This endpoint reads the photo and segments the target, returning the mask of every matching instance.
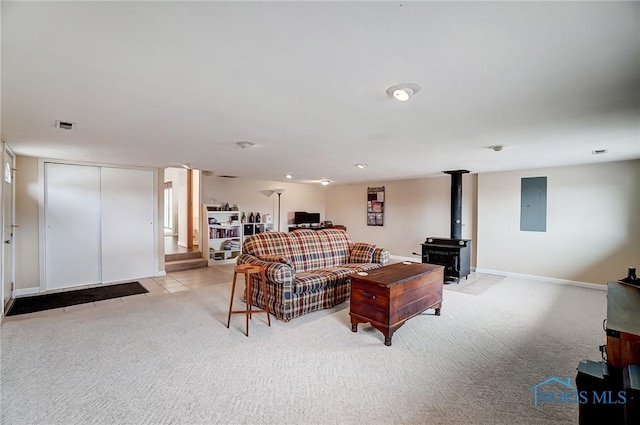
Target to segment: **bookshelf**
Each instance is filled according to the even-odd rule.
[[[235,210],[231,211],[227,210],[222,210],[222,206],[203,204],[202,208],[203,226],[205,230],[203,237],[203,252],[209,253],[207,255],[209,265],[235,262],[236,257],[240,254],[243,237],[242,226],[240,222],[240,212]]]

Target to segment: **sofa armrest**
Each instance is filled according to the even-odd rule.
[[[237,260],[237,264],[251,264],[260,266],[265,268],[265,273],[268,281],[274,283],[286,286],[291,286],[293,281],[294,271],[293,267],[291,265],[284,262],[266,261],[252,255],[246,254],[241,254]],[[283,257],[278,257],[284,259]]]
[[[386,265],[386,264],[389,260],[390,253],[389,253],[388,249],[384,248],[377,248],[374,250],[372,262],[381,264],[382,266]]]
[[[289,259],[280,255],[268,255],[270,256],[259,257],[255,257],[259,260],[264,262],[273,263],[281,263],[289,266],[292,268],[294,267],[292,261]]]

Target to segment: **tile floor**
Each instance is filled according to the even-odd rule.
[[[10,316],[3,318],[3,322],[28,319],[27,318],[69,313],[85,309],[98,308],[108,303],[130,302],[157,296],[170,296],[171,294],[189,290],[192,288],[229,283],[232,281],[235,264],[224,264],[194,269],[170,272],[165,276],[139,279],[138,281],[149,291],[148,293],[71,306],[63,308],[42,311],[33,313],[14,316]],[[66,289],[67,290],[83,289],[94,286],[101,286],[100,284]]]

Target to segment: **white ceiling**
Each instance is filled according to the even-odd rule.
[[[640,2],[62,2],[2,2],[2,138],[19,154],[51,158],[156,167],[185,163],[220,174],[281,181],[290,172],[296,181],[331,180],[338,183],[428,176],[449,169],[466,169],[476,172],[546,167],[640,158]],[[384,92],[390,85],[407,82],[419,84],[423,89],[405,104],[394,100]],[[76,131],[55,129],[55,120],[77,122]],[[256,143],[253,148],[239,149],[236,140]],[[487,148],[496,143],[506,146],[500,153]],[[608,149],[606,155],[591,155],[594,149]],[[370,164],[364,171],[354,167],[357,162]]]

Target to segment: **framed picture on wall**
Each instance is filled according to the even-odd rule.
[[[367,190],[367,226],[383,226],[384,222],[384,217],[385,187],[369,187]]]

